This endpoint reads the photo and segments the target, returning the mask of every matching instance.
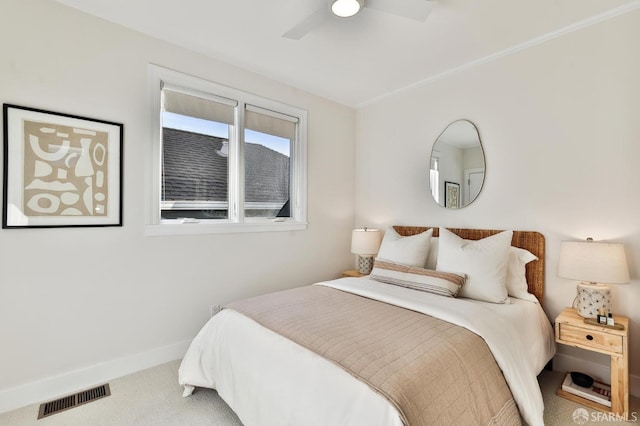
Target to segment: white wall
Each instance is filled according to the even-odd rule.
[[[484,168],[483,155],[482,148],[478,146],[471,148],[467,148],[463,150],[462,156],[463,170],[471,169]]]
[[[124,123],[124,227],[106,228],[13,229],[0,231],[0,411],[69,391],[93,382],[182,356],[188,343],[208,317],[211,304],[223,304],[234,299],[337,277],[342,270],[351,268],[350,237],[354,214],[355,111],[243,70],[152,39],[46,0],[2,0],[0,19],[0,102],[9,103]],[[150,237],[144,236],[146,188],[145,178],[150,129],[147,72],[148,63],[157,64],[308,110],[308,231],[194,236]]]
[[[538,230],[546,237],[546,291],[544,307],[550,319],[572,303],[576,289],[575,282],[556,277],[560,241],[588,238],[625,242],[633,283],[612,288],[614,312],[631,317],[630,350],[633,393],[640,395],[640,211],[640,118],[640,9],[547,41],[394,95],[358,110],[356,181],[356,224],[383,227],[392,224],[501,229]],[[470,119],[478,127],[486,157],[486,179],[481,194],[471,206],[457,211],[446,210],[435,204],[429,194],[428,181],[429,157],[433,141],[450,122],[463,118]],[[608,358],[572,348],[560,347],[559,365],[570,365],[573,359],[596,376],[608,375]]]
[[[463,150],[455,146],[448,144],[441,144],[438,146],[439,156],[439,200],[444,205],[446,198],[446,182],[456,183],[460,185],[460,191],[459,196],[462,196],[462,191],[464,174],[462,164],[463,166]]]

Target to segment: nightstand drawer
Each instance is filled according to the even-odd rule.
[[[623,337],[618,335],[614,335],[607,333],[583,328],[572,325],[560,323],[559,326],[559,334],[558,339],[563,342],[577,344],[605,352],[610,353],[622,354],[623,350]]]

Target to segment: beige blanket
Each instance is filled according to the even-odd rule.
[[[335,363],[385,397],[396,407],[405,425],[487,425],[491,424],[514,425],[521,424],[520,415],[504,378],[484,340],[466,329],[420,313],[324,286],[308,286],[238,301],[227,306],[249,317],[264,326]]]

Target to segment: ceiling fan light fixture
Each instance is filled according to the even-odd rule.
[[[361,0],[333,0],[331,6],[332,13],[337,16],[345,18],[353,16],[358,13],[361,8],[362,4]]]

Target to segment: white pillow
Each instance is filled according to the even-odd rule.
[[[528,284],[526,278],[526,264],[534,260],[539,260],[536,256],[527,250],[520,248],[511,246],[509,249],[509,262],[507,268],[506,285],[507,291],[509,296],[538,303],[538,299],[532,294],[528,292]],[[436,269],[437,265],[438,249],[439,241],[438,237],[432,237],[428,256],[425,269]]]
[[[513,231],[504,231],[486,238],[478,240],[465,240],[444,228],[440,228],[439,249],[437,264],[437,270],[450,272],[465,273],[468,279],[458,296],[496,303],[510,303],[505,283],[511,243]]]
[[[509,260],[506,281],[506,286],[509,296],[538,303],[538,300],[534,295],[528,292],[528,287],[526,279],[526,264],[534,260],[539,260],[536,256],[530,252],[524,249],[512,246],[509,250]]]
[[[378,253],[376,259],[379,259],[412,266],[424,267],[428,256],[433,229],[430,229],[422,233],[410,236],[402,236],[395,231],[394,227],[389,227],[385,233]]]
[[[429,251],[426,263],[425,268],[435,270],[437,266],[437,261],[439,242],[439,237],[432,237],[431,240]]]

